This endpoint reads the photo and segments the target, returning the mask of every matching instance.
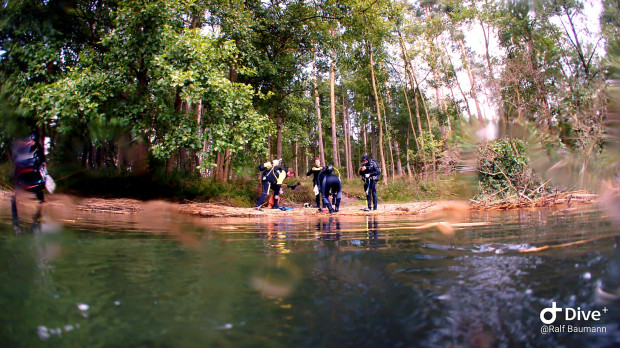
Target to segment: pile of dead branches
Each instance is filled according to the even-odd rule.
[[[503,210],[519,208],[534,208],[555,206],[559,205],[582,204],[594,203],[598,196],[585,191],[574,191],[572,192],[560,192],[552,193],[533,199],[526,199],[517,195],[513,195],[500,200],[490,201],[481,201],[471,200],[471,210]]]

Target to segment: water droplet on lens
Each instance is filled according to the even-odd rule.
[[[228,330],[233,328],[233,324],[229,323],[227,323],[224,325],[216,327],[216,329],[221,330]]]
[[[37,333],[38,337],[42,340],[46,340],[46,339],[50,338],[50,335],[47,328],[44,326],[39,326],[37,329]]]

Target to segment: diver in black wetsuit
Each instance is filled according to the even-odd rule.
[[[274,191],[274,204],[273,209],[279,209],[279,201],[281,189],[284,180],[287,176],[291,176],[295,175],[286,167],[280,166],[281,160],[276,159],[270,162],[266,162],[259,165],[258,169],[263,171],[261,176],[262,186],[262,192],[255,207],[257,210],[261,210],[261,206],[264,202],[270,189]]]
[[[364,189],[366,193],[367,199],[367,205],[368,207],[363,210],[367,211],[371,211],[371,197],[372,195],[373,210],[377,210],[378,201],[376,187],[377,182],[381,173],[378,163],[365,154],[362,158],[363,163],[359,171],[359,173],[364,181]]]
[[[46,176],[44,175],[47,167],[44,150],[39,141],[38,133],[34,132],[26,138],[20,139],[16,139],[13,144],[11,153],[15,168],[14,175],[16,185],[14,194],[11,200],[12,220],[14,229],[17,234],[23,233],[19,227],[17,205],[17,190],[22,189],[34,193],[40,203],[44,203],[44,191]],[[41,204],[40,204],[34,219],[32,231],[36,231],[35,227],[40,219],[41,213]]]
[[[320,190],[320,186],[319,177],[324,167],[320,165],[320,158],[315,156],[314,161],[314,166],[307,172],[307,176],[313,175],[313,184],[315,196],[316,206],[320,212],[322,211],[321,207]],[[325,205],[322,207],[325,208]]]
[[[40,202],[44,202],[44,197],[43,190],[45,186],[45,177],[40,171],[47,168],[44,151],[39,141],[38,135],[36,132],[24,139],[17,139],[14,143],[12,149],[12,158],[15,166],[15,170],[14,174],[17,187],[34,193]]]
[[[334,169],[333,165],[328,165],[323,171],[320,176],[321,192],[323,200],[323,204],[327,207],[330,213],[338,212],[341,200],[342,194],[342,186],[340,178],[335,174],[333,173]],[[331,194],[335,208],[331,204],[329,199]]]

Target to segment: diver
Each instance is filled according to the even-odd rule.
[[[320,192],[320,183],[319,179],[321,172],[324,168],[324,167],[320,165],[320,158],[315,156],[313,160],[315,165],[307,172],[306,176],[313,175],[313,188],[315,196],[316,206],[319,212],[322,212],[321,206],[320,201],[321,203]],[[325,205],[322,207],[325,208]]]
[[[34,193],[39,202],[39,206],[38,211],[35,215],[35,225],[40,219],[40,214],[41,204],[45,201],[43,190],[46,184],[47,165],[43,148],[39,142],[39,137],[36,131],[27,137],[15,140],[12,147],[11,157],[15,167],[14,173],[15,185],[15,191],[11,200],[12,220],[15,231],[19,234],[21,230],[19,226],[17,206],[17,192],[19,189]]]
[[[377,196],[376,185],[378,181],[381,174],[381,170],[378,164],[375,160],[370,158],[366,153],[362,158],[363,163],[359,170],[359,174],[361,175],[364,182],[364,190],[366,194],[367,200],[367,208],[364,209],[364,211],[371,211],[371,195],[372,197],[372,209],[377,211],[378,200]]]
[[[12,152],[12,157],[15,167],[14,175],[16,183],[16,187],[34,193],[40,202],[44,202],[44,197],[43,190],[45,187],[47,165],[43,148],[39,142],[38,133],[34,132],[25,139],[18,139],[13,143]]]
[[[340,204],[342,195],[342,184],[340,178],[334,173],[334,168],[332,165],[328,165],[322,172],[320,176],[320,181],[321,193],[323,201],[323,205],[327,207],[330,214],[332,214],[339,211]],[[330,196],[333,197],[333,201],[334,207],[333,207],[329,200]]]
[[[367,215],[367,223],[368,239],[371,241],[375,240],[374,241],[378,240],[378,227],[379,229],[378,222],[376,216],[377,215],[372,215],[371,219],[369,219]]]
[[[286,210],[290,210],[293,208],[283,206],[282,203],[283,201],[282,196],[284,192],[284,188],[287,188],[291,190],[295,190],[297,186],[301,185],[300,181],[295,184],[291,184],[283,183],[279,185],[280,189],[278,195],[280,198],[277,205],[275,203],[275,190],[274,195],[270,196],[268,207],[274,209],[279,209],[284,211]],[[286,177],[296,176],[296,174],[294,170],[289,167],[286,171]]]
[[[276,159],[272,161],[263,163],[258,166],[258,169],[262,171],[261,179],[262,185],[262,191],[255,208],[257,210],[262,210],[261,207],[266,199],[270,189],[274,192],[274,204],[272,209],[279,209],[279,202],[281,190],[281,186],[284,180],[287,176],[290,177],[294,175],[293,171],[281,165],[281,159]]]
[[[317,231],[319,231],[320,235],[317,239],[322,240],[331,240],[336,241],[340,239],[341,235],[340,231],[341,229],[339,218],[335,218],[330,215],[328,222],[326,222],[322,219],[317,222],[316,227]]]

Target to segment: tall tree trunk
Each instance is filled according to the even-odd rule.
[[[410,138],[409,130],[407,130],[406,147],[406,162],[409,178],[410,182],[415,172],[415,167],[413,167],[413,174],[412,171],[412,167],[410,163],[409,148],[409,136]]]
[[[276,136],[277,134],[276,143],[276,155],[277,159],[281,159],[282,157],[282,142],[283,122],[283,118],[279,113],[276,119]]]
[[[440,81],[439,74],[437,70],[437,59],[435,59],[435,61],[431,63],[431,67],[435,84],[435,91],[437,102],[437,106],[439,110],[443,113],[445,112],[442,101],[440,87]],[[435,46],[434,42],[434,38],[432,38],[431,41],[431,54],[436,54]]]
[[[483,122],[483,115],[477,95],[476,87],[474,77],[470,67],[465,49],[465,46],[462,38],[458,40],[461,51],[464,65],[467,71],[471,86],[471,92],[476,106],[477,116],[478,121],[481,125]]]
[[[414,123],[410,104],[407,89],[405,85],[402,86],[406,101],[407,108],[409,116],[410,124],[414,139],[416,143],[417,149],[420,149],[420,144],[418,140],[418,138],[415,131],[415,127]],[[409,145],[407,145],[407,149],[409,149]]]
[[[370,128],[370,139],[371,157],[375,159],[379,158],[377,146],[377,134],[376,125],[373,123],[369,122]]]
[[[395,179],[395,167],[391,138],[391,132],[389,129],[387,121],[387,114],[385,104],[380,94],[380,99],[384,117],[385,127],[385,132],[387,136],[387,140],[390,157],[390,166],[392,179]],[[388,175],[387,171],[385,175]]]
[[[364,151],[363,151],[366,155],[368,152],[368,141],[367,137],[368,129],[368,123],[364,123],[363,127],[360,127],[360,131],[362,134],[364,145]]]
[[[421,152],[424,165],[426,167],[427,162],[424,149],[425,147],[425,141],[423,135],[423,131],[421,122],[419,102],[418,99],[417,94],[419,91],[417,87],[417,83],[408,55],[402,35],[402,34],[398,28],[397,30],[399,37],[399,41],[401,48],[403,60],[404,61],[406,74],[412,90],[414,91],[414,100],[417,123],[420,137],[416,137],[416,144],[418,148],[418,152]],[[413,121],[412,123],[412,129],[415,137],[415,129],[413,129]],[[420,141],[418,144],[418,140]]]
[[[402,162],[401,162],[399,145],[396,139],[394,139],[394,150],[396,158],[397,168],[397,173],[399,177],[402,177],[403,173]]]
[[[340,167],[341,165],[339,159],[338,143],[337,132],[336,117],[335,84],[335,51],[336,50],[332,49],[332,56],[330,70],[330,108],[332,128],[332,142],[333,158],[333,162],[336,167]],[[331,37],[336,36],[334,31],[332,28],[331,33]]]
[[[320,101],[318,89],[318,82],[316,60],[316,48],[315,53],[313,64],[314,88],[315,100],[316,116],[317,114],[318,132],[319,150],[321,162],[323,164],[325,164],[325,156],[323,142],[322,124],[321,119]]]
[[[461,113],[456,102],[453,86],[451,83],[449,88],[451,95],[453,104],[454,103],[456,114],[459,120],[460,120],[461,116]],[[448,131],[450,135],[452,132],[452,127],[450,117],[450,115],[447,115],[446,120],[447,118],[448,127]]]
[[[465,103],[469,117],[469,121],[472,122],[472,118],[473,116],[471,110],[469,106],[469,101],[465,94],[459,81],[458,76],[455,70],[455,82],[458,88]],[[448,52],[447,57],[451,65],[454,67],[454,64],[453,64],[449,54]]]
[[[426,117],[429,135],[431,142],[434,142],[434,136],[432,132],[431,122],[429,112],[427,107],[426,104],[424,96],[420,93],[421,98]],[[431,146],[432,164],[433,178],[435,178],[436,168],[436,154],[434,146]],[[416,80],[416,84],[419,88],[419,86]],[[415,74],[414,77],[415,79]]]
[[[187,160],[186,151],[184,148],[179,148],[178,150],[179,156],[179,160],[178,167],[179,171],[186,171],[186,164]]]
[[[393,180],[396,175],[395,165],[396,165],[393,152],[392,139],[394,135],[393,132],[388,125],[387,119],[388,119],[386,108],[383,102],[383,97],[382,102],[385,118],[385,122],[386,130],[388,136],[388,140],[390,152],[391,163],[392,175]],[[390,109],[390,114],[394,116],[394,108],[393,103],[390,92],[389,84],[386,80],[385,84],[386,88],[386,95],[388,100],[388,104]],[[385,69],[383,63],[381,66]],[[402,173],[402,166],[401,168],[401,175]],[[398,158],[398,154],[396,157]]]
[[[87,167],[88,163],[88,152],[89,144],[87,143],[86,142],[83,146],[82,156],[81,161],[81,166],[84,168],[89,168]]]
[[[295,156],[294,154],[295,162],[295,170],[296,176],[299,176],[298,156],[298,144],[296,140],[294,143],[294,150]]]
[[[350,128],[350,123],[348,111],[347,98],[347,92],[348,91],[344,90],[343,95],[343,125],[345,136],[345,160],[348,180],[353,178],[352,153],[351,145]]]
[[[207,143],[204,135],[204,131],[202,125],[202,114],[203,110],[202,103],[202,99],[200,99],[197,106],[197,121],[199,136],[202,141],[202,148],[201,152],[197,156],[197,163],[199,167],[203,166],[204,159],[203,154],[207,152],[207,148],[206,147]],[[206,172],[202,168],[199,173],[204,177]]]
[[[386,163],[384,154],[383,143],[383,131],[382,122],[381,109],[379,103],[379,96],[376,82],[374,64],[374,59],[372,50],[372,45],[369,43],[367,43],[367,47],[369,54],[370,59],[371,75],[373,90],[375,96],[375,100],[377,111],[379,130],[379,148],[381,159],[381,164],[383,173],[387,173]],[[388,183],[387,175],[383,175],[383,182],[386,186]]]
[[[219,177],[220,179],[222,168],[221,170],[222,164],[222,159],[221,152],[217,152],[216,154],[215,161],[215,166],[213,169],[213,171],[212,176],[215,181],[219,181]]]
[[[229,149],[226,149],[224,155],[224,166],[221,180],[224,182],[228,180],[230,173],[231,166],[230,165],[232,157]]]
[[[489,45],[490,43],[489,35],[489,31],[484,27],[484,22],[480,18],[480,25],[482,29],[485,45],[485,55],[487,66],[488,74],[489,74],[488,78],[490,79],[493,93],[494,96],[498,102],[497,107],[499,119],[502,119],[504,114],[504,107],[502,102],[501,104],[501,98],[498,81],[495,78],[493,71],[490,55]]]
[[[367,136],[368,128],[368,124],[367,122],[363,122],[363,127],[362,125],[362,121],[360,121],[360,131],[362,134],[364,146],[363,151],[366,155],[368,153]],[[362,110],[365,110],[365,100],[366,99],[362,98]]]

